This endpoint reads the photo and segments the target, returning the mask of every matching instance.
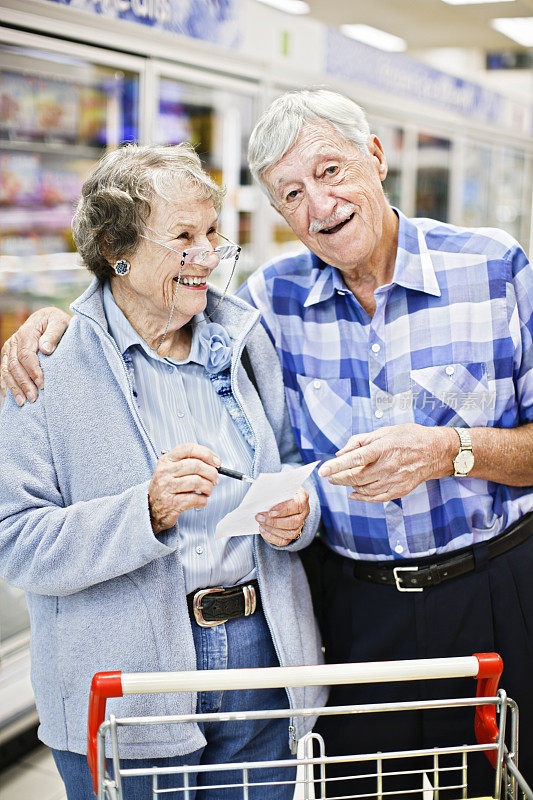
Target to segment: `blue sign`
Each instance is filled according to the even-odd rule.
[[[328,28],[326,43],[326,69],[329,74],[367,84],[387,92],[410,97],[428,105],[432,105],[491,124],[499,125],[529,132],[533,125],[533,110],[522,106],[497,93],[472,82],[440,71],[405,55],[388,53],[349,38],[333,28]]]
[[[114,19],[120,19],[129,21],[230,47],[238,46],[240,39],[241,0],[48,0],[76,9]]]

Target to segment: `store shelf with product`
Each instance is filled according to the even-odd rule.
[[[27,142],[51,144],[59,142],[79,147],[104,147],[137,137],[137,122],[138,88],[136,76],[121,70],[116,70],[76,58],[67,59],[63,56],[26,49],[4,46],[2,50],[2,65],[0,85],[0,139],[20,141],[24,147]]]
[[[73,299],[83,292],[90,282],[91,277],[87,270],[78,263],[78,256],[74,253],[53,253],[43,256],[32,256],[30,260],[17,256],[0,256],[0,347],[33,311],[45,305],[56,305],[67,310]]]
[[[73,249],[69,231],[72,208],[79,194],[84,176],[106,148],[137,137],[138,76],[74,58],[27,48],[4,46],[2,50],[2,66],[0,76],[0,255],[32,256]]]
[[[75,254],[70,228],[73,208],[80,191],[85,172],[94,161],[49,151],[38,153],[2,150],[0,154],[0,346],[33,309],[43,304],[56,303],[67,306],[87,280],[81,271]]]
[[[95,160],[103,153],[101,148],[82,145],[70,144],[64,142],[58,141],[37,142],[20,139],[11,138],[7,139],[0,139],[0,152],[5,150],[17,152],[26,152],[37,153],[46,155],[59,153],[79,158],[87,158]]]
[[[86,288],[90,277],[80,264],[76,255],[70,227],[74,207],[80,194],[83,181],[95,162],[109,148],[138,138],[139,74],[94,62],[76,54],[70,55],[41,49],[3,45],[0,75],[0,346],[32,311],[47,303],[68,308],[70,302]]]

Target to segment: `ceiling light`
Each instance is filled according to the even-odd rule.
[[[401,52],[405,51],[407,46],[405,40],[379,29],[363,24],[343,24],[340,29],[344,35],[380,49],[393,52]]]
[[[258,0],[256,1],[270,6],[287,13],[299,15],[308,14],[310,10],[309,4],[303,0]]]
[[[517,17],[513,18],[498,18],[491,20],[491,26],[503,34],[525,47],[533,47],[533,17]]]
[[[499,2],[513,2],[516,0],[442,0],[449,4],[456,5],[479,4]]]

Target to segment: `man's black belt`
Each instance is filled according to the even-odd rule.
[[[250,616],[261,607],[261,602],[258,581],[254,580],[226,589],[218,587],[197,590],[187,595],[187,602],[190,616],[200,627],[212,627],[243,616]]]
[[[353,575],[358,579],[385,585],[395,586],[399,592],[414,591],[421,591],[426,588],[438,585],[448,580],[475,570],[476,562],[473,548],[480,545],[475,545],[450,554],[445,554],[430,561],[425,559],[418,563],[408,560],[401,562],[397,561],[388,565],[365,561],[353,561]],[[526,515],[493,538],[485,542],[487,557],[491,559],[503,554],[527,540],[533,533],[533,512]]]

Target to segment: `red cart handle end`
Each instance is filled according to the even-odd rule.
[[[503,670],[503,662],[500,656],[494,652],[484,654],[474,654],[478,661],[479,665],[477,689],[476,697],[490,697],[496,695],[500,678]],[[494,705],[476,707],[475,724],[475,730],[477,741],[481,744],[496,743],[499,733],[496,717],[496,710]],[[486,751],[486,756],[495,769],[497,764],[497,751]]]
[[[111,672],[102,672],[95,674],[92,680],[89,701],[87,744],[87,760],[92,774],[94,793],[97,794],[97,737],[98,729],[105,719],[106,703],[108,697],[123,697],[122,683],[120,670]]]

